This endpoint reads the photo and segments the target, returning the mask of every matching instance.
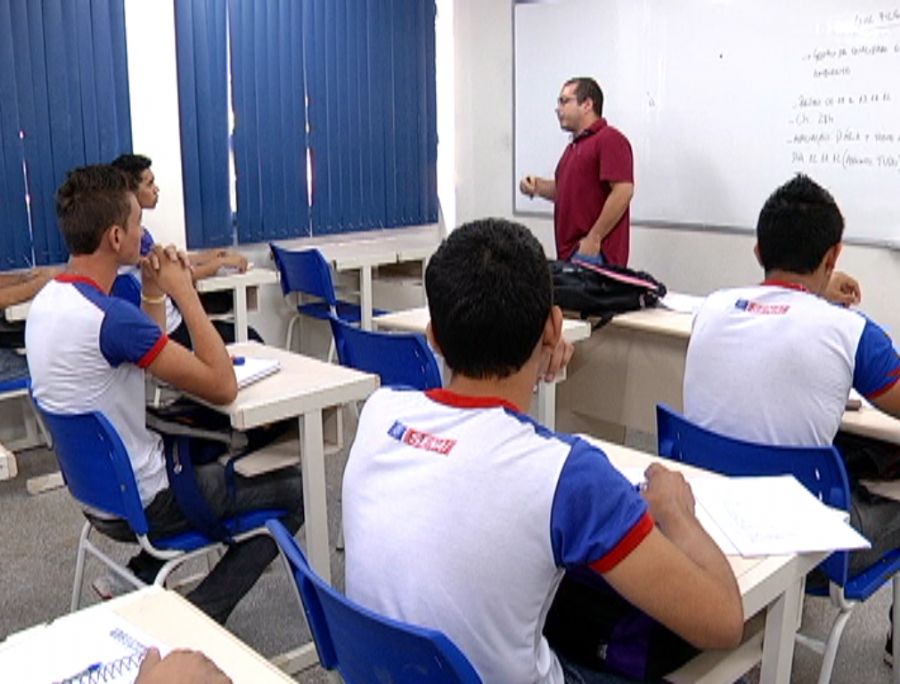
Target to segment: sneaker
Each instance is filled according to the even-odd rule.
[[[893,654],[892,634],[890,631],[887,636],[884,655],[883,659],[886,664],[892,667],[894,663]]]
[[[135,590],[135,587],[114,573],[108,573],[99,576],[93,580],[91,586],[100,599],[104,601],[130,592]]]

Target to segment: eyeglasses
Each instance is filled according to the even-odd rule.
[[[560,96],[557,101],[559,106],[564,106],[572,101],[576,101],[577,98],[572,96]]]

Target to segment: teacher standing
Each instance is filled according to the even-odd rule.
[[[628,258],[630,221],[629,206],[634,190],[632,149],[628,139],[602,117],[603,93],[595,79],[579,77],[570,79],[563,84],[555,111],[562,129],[572,133],[572,138],[559,161],[553,180],[527,175],[520,181],[520,192],[531,197],[537,195],[554,202],[554,224],[558,259],[568,260],[576,254],[597,258],[604,263],[625,266]]]

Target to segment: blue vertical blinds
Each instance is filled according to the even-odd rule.
[[[226,46],[226,3],[222,0],[179,0],[174,2],[183,183],[187,245],[192,248],[233,244],[233,224],[229,198],[228,149],[227,53]]]
[[[229,0],[232,94],[235,124],[233,139],[237,188],[237,221],[239,242],[254,242],[307,234],[309,229],[309,203],[307,189],[306,151],[307,145],[306,127],[303,13],[303,4],[294,0]]]
[[[316,234],[436,222],[438,213],[436,171],[437,147],[435,65],[435,4],[433,0],[309,0],[306,27],[308,95],[313,184],[312,201],[312,228]]]
[[[233,109],[238,241],[251,242],[301,235],[351,231],[435,222],[438,214],[436,173],[435,0],[228,0],[228,11]],[[225,50],[224,3],[211,0],[178,0],[176,14],[188,244],[224,244],[224,236],[211,238],[208,211],[214,213],[216,226],[228,212],[227,167],[222,150],[227,132],[225,96],[227,67],[220,56]],[[208,176],[215,176],[216,192],[205,198],[196,195]],[[312,160],[312,198],[307,196],[307,152]],[[202,134],[215,141],[207,149],[197,143]],[[184,73],[201,66],[214,72]]]
[[[0,0],[0,269],[59,262],[68,257],[55,220],[54,193],[69,169],[87,164],[104,162],[131,148],[131,138],[123,0]]]

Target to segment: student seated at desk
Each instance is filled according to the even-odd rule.
[[[900,417],[900,359],[887,333],[862,314],[827,301],[858,301],[859,291],[853,280],[833,272],[841,250],[844,220],[833,196],[809,178],[800,174],[776,190],[765,203],[758,218],[756,254],[766,276],[760,285],[719,291],[710,295],[696,315],[686,357],[683,393],[685,416],[699,425],[739,439],[772,444],[800,446],[829,445],[836,438],[851,386],[884,412]],[[851,524],[872,542],[872,549],[851,555],[851,572],[867,566],[890,549],[900,546],[900,504],[871,494],[857,485],[852,491]]]
[[[566,568],[589,568],[601,575],[624,597],[699,647],[732,647],[740,640],[743,622],[740,597],[729,564],[693,516],[693,499],[683,478],[658,465],[649,469],[643,497],[610,463],[600,450],[579,439],[549,431],[524,415],[536,380],[549,363],[558,369],[564,358],[549,358],[558,350],[563,316],[553,304],[550,278],[542,247],[525,227],[499,219],[488,219],[465,225],[450,234],[427,265],[426,287],[430,316],[428,338],[453,373],[448,388],[423,392],[393,388],[378,389],[365,404],[344,476],[343,493],[347,596],[378,613],[442,631],[463,651],[485,682],[582,682],[604,677],[558,658],[542,635],[546,615]]]
[[[169,486],[161,436],[147,429],[144,395],[145,370],[175,387],[217,405],[233,401],[237,391],[231,358],[200,304],[185,257],[174,249],[155,246],[146,259],[140,258],[141,210],[124,174],[111,166],[101,165],[72,170],[56,195],[58,220],[72,258],[66,272],[56,277],[35,297],[26,322],[26,347],[35,400],[46,411],[65,414],[99,411],[112,423],[127,449],[152,536],[174,534],[191,529]],[[293,533],[303,521],[300,471],[292,467],[251,479],[235,474],[233,490],[227,486],[225,469],[215,461],[195,468],[197,483],[211,510],[219,516],[263,508],[292,510],[283,520]],[[186,598],[222,624],[277,553],[275,544],[268,536],[257,536],[230,546],[216,567]],[[195,345],[193,353],[167,337],[149,316],[132,305],[108,294],[119,267],[141,263],[145,286],[172,298],[180,309]],[[152,583],[160,564],[143,551],[128,564],[137,577]],[[150,305],[162,309],[162,299]]]
[[[27,376],[27,366],[24,356],[19,352],[24,346],[24,322],[8,322],[1,312],[6,308],[32,299],[38,291],[62,269],[54,267],[38,267],[29,270],[10,273],[0,273],[0,382]]]
[[[123,154],[113,160],[112,165],[125,173],[142,210],[152,210],[158,205],[159,189],[155,183],[155,176],[151,169],[152,161],[143,155]],[[243,256],[227,249],[219,248],[189,254],[191,273],[194,282],[201,279],[216,275],[221,268],[230,268],[242,273],[248,269],[248,260]],[[191,349],[191,339],[180,312],[170,298],[165,299],[165,326],[161,317],[157,322],[165,328],[169,337]],[[216,320],[212,324],[226,343],[233,343],[235,339],[235,328],[232,323]],[[145,256],[156,242],[147,227],[142,227],[141,255]],[[120,274],[131,274],[140,281],[140,270],[134,267],[128,266],[120,268]],[[248,331],[248,339],[263,342],[258,332],[251,327]],[[214,306],[218,313],[230,308],[230,304],[223,305],[217,298]],[[209,293],[214,297],[221,294],[230,299],[230,293]]]

